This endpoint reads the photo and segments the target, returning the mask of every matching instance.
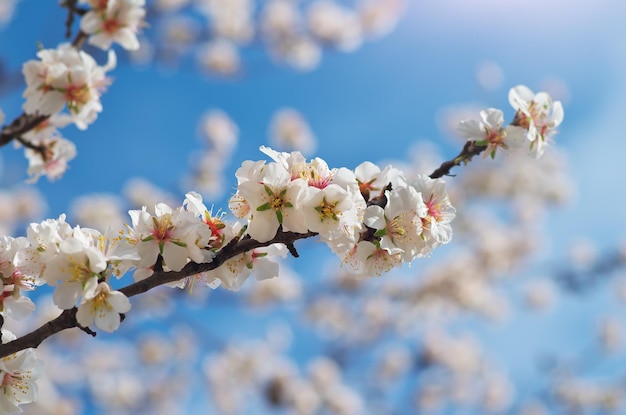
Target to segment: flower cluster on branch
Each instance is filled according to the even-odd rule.
[[[37,54],[38,59],[26,61],[22,69],[27,87],[23,94],[26,100],[23,106],[24,113],[14,121],[0,130],[0,146],[15,140],[25,147],[25,155],[29,162],[28,172],[34,182],[43,174],[52,180],[60,178],[67,168],[67,163],[76,156],[75,144],[61,136],[59,129],[71,124],[82,130],[86,130],[102,110],[100,96],[111,80],[105,75],[116,66],[117,58],[111,47],[114,41],[130,51],[139,48],[137,33],[142,26],[145,13],[145,0],[82,0],[79,2],[90,5],[90,10],[76,9],[76,1],[65,2],[72,16],[76,13],[81,14],[80,31],[71,43],[63,43],[52,49],[42,49]],[[81,50],[85,42],[109,51],[107,64],[100,66],[92,56]]]

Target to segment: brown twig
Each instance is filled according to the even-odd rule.
[[[21,115],[0,130],[0,146],[3,146],[9,143],[14,139],[21,136],[26,133],[35,128],[40,124],[48,119],[49,115],[42,115],[21,113]]]
[[[464,146],[461,152],[454,159],[447,161],[443,162],[429,177],[432,179],[440,178],[444,176],[450,176],[450,171],[453,167],[458,166],[463,163],[463,164],[467,164],[473,157],[483,152],[487,147],[486,145],[477,145],[475,141],[467,141]]]
[[[68,13],[65,24],[66,31],[65,34],[65,38],[68,39],[71,37],[71,30],[74,20],[74,9],[76,6],[76,0],[68,0],[61,3],[62,8],[63,7],[67,7],[68,11]]]
[[[65,25],[66,29],[65,38],[68,39],[71,37],[71,29],[74,22],[75,15],[82,16],[88,12],[88,10],[77,7],[77,0],[65,0],[59,5],[68,9],[68,15],[66,19]]]
[[[17,141],[26,147],[35,151],[40,154],[43,160],[47,160],[48,158],[48,151],[46,147],[42,145],[33,144],[32,142],[26,140],[22,137],[17,135],[16,139]]]
[[[89,36],[89,35],[81,31],[80,30],[72,42],[72,46],[73,46],[77,49],[82,49],[85,43]]]

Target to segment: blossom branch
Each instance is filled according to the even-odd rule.
[[[450,172],[453,167],[468,163],[475,156],[481,153],[487,149],[487,145],[480,145],[475,141],[467,141],[462,150],[456,157],[451,160],[443,162],[429,177],[432,179],[436,179],[445,176],[451,176]]]
[[[38,152],[41,154],[43,159],[45,160],[46,158],[46,147],[41,145],[34,144],[20,136],[17,136],[16,139],[18,142],[26,147]]]
[[[301,233],[289,232],[279,230],[276,236],[271,241],[261,242],[245,236],[242,240],[234,240],[222,248],[216,255],[211,262],[198,264],[190,261],[184,268],[179,271],[159,272],[144,280],[136,282],[119,290],[128,297],[144,293],[160,285],[177,281],[187,277],[199,274],[216,269],[229,259],[257,248],[264,247],[277,243],[281,243],[287,246],[291,245],[298,240],[312,237],[318,234],[314,232]],[[0,347],[0,355],[2,351]]]
[[[23,113],[15,119],[9,124],[0,129],[0,147],[7,144],[28,132],[34,129],[42,123],[49,119],[50,115],[32,114]],[[80,30],[72,42],[72,45],[77,49],[81,49],[89,36]]]
[[[277,243],[293,246],[295,241],[316,236],[316,232],[298,233],[279,230],[272,240],[264,242],[260,242],[248,237],[239,240],[235,239],[218,251],[211,263],[199,263],[189,262],[181,271],[157,272],[145,280],[138,281],[119,290],[128,297],[130,297],[144,293],[158,286],[215,269],[222,265],[227,260],[256,248],[265,247]],[[46,323],[37,329],[8,343],[0,345],[0,358],[25,349],[38,347],[45,339],[64,330],[77,327],[85,331],[76,320],[77,307],[63,311],[57,318]]]
[[[14,139],[21,136],[35,128],[50,117],[47,115],[29,114],[23,113],[21,115],[0,130],[0,146],[3,146],[9,143]]]

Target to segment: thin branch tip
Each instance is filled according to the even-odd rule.
[[[285,244],[289,252],[294,258],[298,258],[299,257],[299,253],[298,253],[294,244],[292,243],[287,243]]]
[[[97,333],[89,328],[78,325],[77,327],[82,331],[89,335],[93,336],[91,337],[96,337]]]

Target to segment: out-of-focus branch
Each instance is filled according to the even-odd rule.
[[[47,115],[42,115],[21,113],[22,114],[0,130],[0,146],[3,146],[9,143],[14,139],[21,136],[35,128],[50,117]]]
[[[584,267],[574,267],[570,266],[556,273],[555,280],[565,289],[571,292],[578,293],[583,293],[589,290],[595,285],[607,280],[613,274],[626,265],[626,254],[620,250],[616,250],[618,251],[609,253],[601,257],[588,266]]]
[[[71,37],[71,29],[73,25],[75,15],[82,16],[88,12],[88,10],[82,9],[77,6],[77,0],[63,0],[60,5],[68,9],[68,15],[65,23],[66,29],[65,37],[68,39]]]

